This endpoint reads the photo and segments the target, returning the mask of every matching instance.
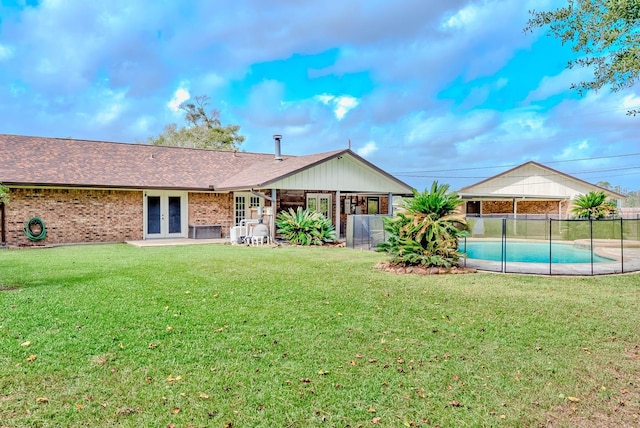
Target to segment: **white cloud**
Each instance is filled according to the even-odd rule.
[[[357,98],[349,96],[341,96],[334,99],[335,107],[334,111],[335,115],[338,120],[342,120],[347,113],[354,108],[358,106],[359,102]]]
[[[310,124],[304,124],[306,125],[292,126],[286,126],[284,129],[283,134],[287,136],[288,137],[293,138],[307,135],[310,132],[311,126]]]
[[[622,106],[626,109],[640,108],[640,97],[632,93],[624,97],[622,101]]]
[[[227,83],[224,77],[216,73],[209,73],[201,77],[198,83],[203,87],[201,88],[208,92],[222,87]]]
[[[12,47],[1,44],[0,45],[0,61],[7,60],[13,57],[13,48],[10,48]]]
[[[125,99],[125,92],[120,92],[114,93],[112,92],[102,93],[100,97],[103,101],[100,109],[97,113],[94,118],[95,123],[101,126],[107,125],[117,119],[123,111]]]
[[[370,141],[362,147],[357,149],[356,152],[359,156],[365,157],[377,151],[378,149],[376,142],[372,141]]]
[[[322,94],[314,97],[316,99],[322,103],[326,105],[328,105],[332,102],[331,101],[335,99],[334,95]]]
[[[581,140],[575,142],[564,148],[561,154],[560,154],[554,158],[560,160],[568,159],[572,159],[583,158],[589,156],[590,152],[590,145],[588,140]]]
[[[172,98],[166,105],[174,112],[178,112],[181,104],[186,101],[190,98],[190,94],[188,90],[184,87],[185,83],[181,83],[181,86],[174,92],[174,96]]]
[[[149,116],[142,116],[135,120],[132,126],[132,130],[138,135],[147,135],[151,134],[151,127],[154,122],[154,118]]]
[[[577,67],[570,69],[565,69],[560,73],[556,75],[543,77],[537,88],[530,92],[524,102],[527,103],[546,99],[553,96],[569,91],[572,83],[587,80],[590,78],[590,72],[586,69]]]
[[[334,115],[338,120],[342,120],[348,112],[358,106],[360,102],[359,99],[348,95],[336,96],[328,94],[322,94],[314,97],[317,100],[326,105],[333,107],[333,111]]]
[[[442,23],[441,26],[444,29],[450,29],[454,30],[466,27],[474,23],[478,15],[478,8],[474,4],[470,4],[451,16]]]

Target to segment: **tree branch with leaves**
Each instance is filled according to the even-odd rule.
[[[174,123],[166,125],[163,132],[156,137],[148,137],[148,143],[155,145],[196,148],[216,150],[237,150],[245,139],[239,132],[241,126],[235,125],[222,125],[219,111],[214,109],[207,111],[209,97],[205,95],[195,96],[191,102],[183,102],[179,107],[185,114],[186,126],[180,127]]]
[[[606,86],[615,92],[634,86],[640,78],[640,2],[636,0],[568,0],[567,6],[553,11],[530,11],[532,17],[524,31],[531,31],[536,28],[546,27],[551,35],[561,40],[563,44],[571,43],[574,51],[585,55],[568,62],[567,68],[580,67],[593,68],[594,75],[592,80],[573,83],[571,87],[582,93],[592,90],[596,91]],[[640,108],[627,111],[630,116],[640,113]]]

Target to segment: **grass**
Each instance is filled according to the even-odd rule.
[[[640,426],[640,277],[636,275],[581,278],[566,278],[478,274],[423,277],[391,274],[373,269],[382,254],[337,248],[254,248],[210,245],[204,246],[136,248],[123,245],[97,245],[0,252],[0,427],[153,426],[195,427],[420,426],[461,427],[560,426]]]

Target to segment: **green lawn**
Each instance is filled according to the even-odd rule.
[[[95,245],[33,250],[0,250],[0,427],[114,426],[196,427],[419,426],[427,427],[554,426],[640,426],[640,275],[579,278],[534,277],[491,274],[447,275],[426,277],[393,275],[373,268],[385,255],[341,248],[255,248],[212,245],[137,248],[124,245]]]

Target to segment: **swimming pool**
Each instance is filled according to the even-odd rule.
[[[550,247],[548,242],[536,242],[506,241],[506,262],[513,262],[542,263],[549,263]],[[502,261],[503,252],[501,241],[466,241],[466,247],[464,241],[460,243],[459,248],[461,252],[466,253],[466,258],[473,259],[496,261]],[[591,263],[591,254],[590,250],[574,246],[572,243],[553,243],[551,246],[551,263]],[[613,260],[593,254],[593,262],[606,262]]]

